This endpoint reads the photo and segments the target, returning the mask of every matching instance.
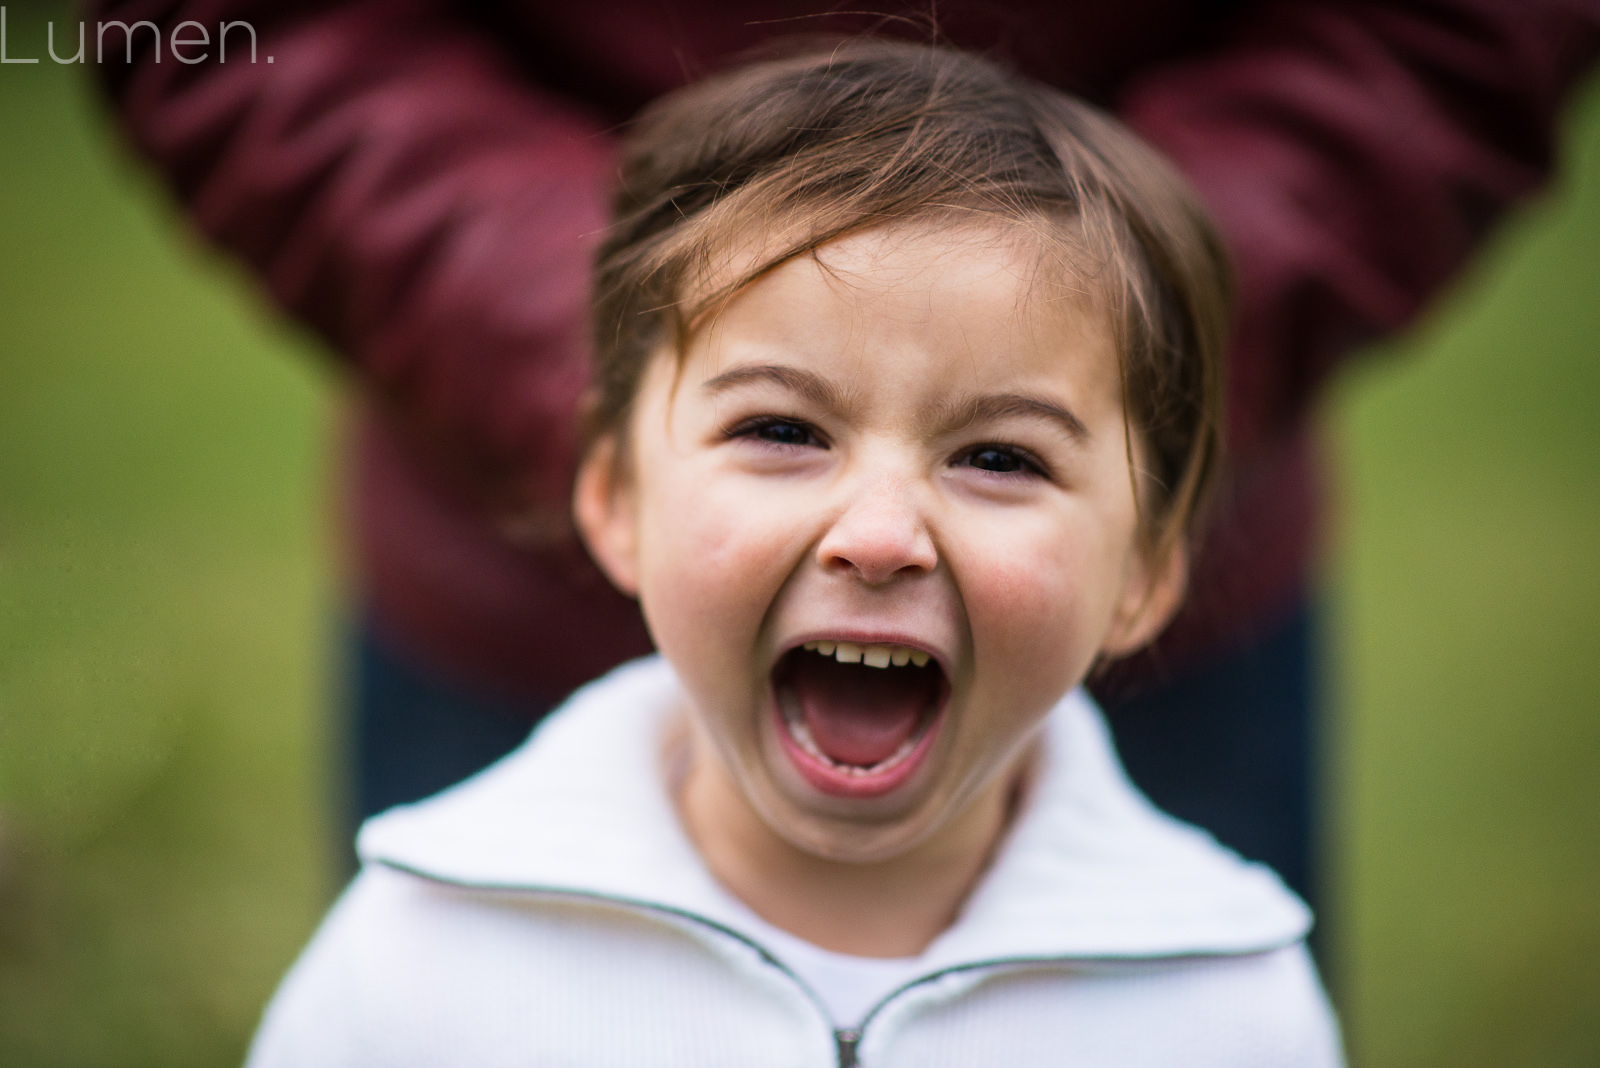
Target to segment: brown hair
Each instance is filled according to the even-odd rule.
[[[1140,489],[1142,534],[1150,551],[1169,549],[1188,529],[1215,467],[1219,440],[1220,360],[1229,308],[1229,273],[1219,240],[1191,192],[1166,162],[1106,115],[1049,87],[1020,78],[979,56],[939,47],[853,39],[830,48],[748,66],[685,88],[658,101],[640,117],[623,149],[613,226],[597,257],[595,295],[596,375],[589,439],[622,428],[650,355],[671,338],[680,351],[705,316],[767,270],[854,231],[901,220],[978,215],[1022,225],[1068,251],[1065,258],[1110,315],[1120,359],[1124,412],[1146,446],[1150,467]],[[746,253],[751,260],[729,273],[728,261]]]

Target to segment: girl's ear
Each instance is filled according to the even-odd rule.
[[[1101,657],[1108,660],[1118,659],[1138,651],[1157,637],[1180,607],[1188,581],[1189,557],[1187,547],[1180,541],[1155,556],[1136,549],[1119,603],[1101,650]]]
[[[591,447],[579,467],[574,488],[573,509],[579,531],[590,553],[615,586],[630,596],[637,596],[637,547],[636,508],[632,483],[618,462],[618,440],[615,434],[607,434]]]

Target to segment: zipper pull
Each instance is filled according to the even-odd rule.
[[[857,1028],[844,1028],[835,1031],[834,1035],[836,1042],[838,1068],[858,1068],[857,1048],[861,1038],[861,1031]]]

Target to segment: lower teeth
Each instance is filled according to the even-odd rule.
[[[922,734],[921,730],[915,731],[902,742],[893,753],[878,763],[868,766],[845,764],[835,761],[821,750],[799,712],[792,707],[792,701],[780,700],[780,706],[791,735],[805,752],[831,769],[855,776],[865,776],[882,773],[902,762],[915,748]]]

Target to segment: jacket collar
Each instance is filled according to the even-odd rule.
[[[1080,690],[1059,703],[1046,722],[1044,764],[1025,806],[992,867],[954,925],[924,955],[930,971],[995,960],[1142,958],[1259,952],[1302,939],[1311,924],[1308,909],[1264,866],[1244,862],[1204,833],[1157,812],[1125,779],[1097,708]],[[523,747],[476,777],[432,799],[390,811],[366,823],[358,842],[362,857],[432,879],[482,889],[577,894],[683,914],[738,934],[741,924],[690,843],[669,800],[660,756],[665,715],[680,691],[667,663],[654,656],[622,667],[573,695]]]

